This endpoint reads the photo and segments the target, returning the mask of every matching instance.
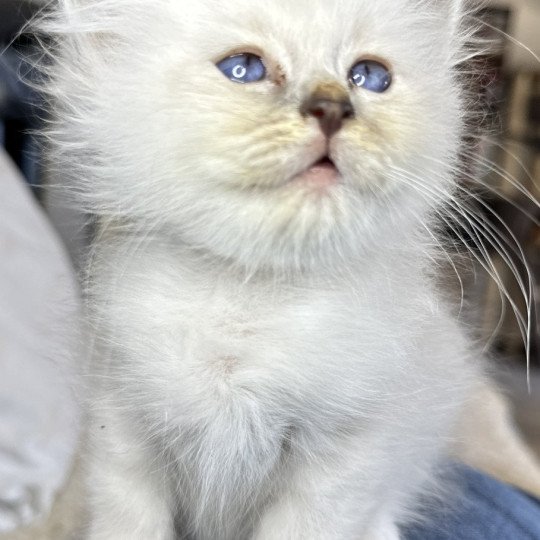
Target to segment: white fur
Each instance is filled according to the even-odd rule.
[[[97,337],[94,361],[88,480],[91,497],[90,540],[170,540],[177,534],[196,539],[386,540],[398,538],[397,525],[413,510],[418,494],[431,485],[465,396],[476,377],[467,341],[439,297],[432,278],[437,208],[452,196],[454,169],[462,131],[462,97],[453,71],[461,56],[458,2],[411,0],[276,0],[261,3],[250,0],[65,0],[48,24],[59,42],[49,88],[54,97],[56,121],[50,131],[61,167],[67,167],[80,202],[98,218],[99,229],[89,272],[88,306]],[[357,114],[331,141],[332,156],[342,174],[342,184],[325,193],[287,181],[318,158],[325,143],[316,120],[300,116],[300,105],[319,83],[339,84],[349,93]],[[232,84],[213,65],[232,51],[255,48],[285,76],[285,83]],[[367,55],[381,58],[393,68],[393,86],[381,95],[347,87],[347,74],[354,61]]]

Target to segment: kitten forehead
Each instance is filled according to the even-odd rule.
[[[269,2],[254,2],[250,0],[236,0],[227,2],[185,0],[174,4],[178,22],[189,41],[194,44],[202,43],[206,51],[218,55],[244,44],[263,47],[275,45],[293,56],[301,54],[302,61],[321,64],[332,62],[344,52],[351,54],[377,54],[389,56],[391,61],[401,56],[407,61],[407,56],[412,54],[432,58],[440,53],[447,59],[449,40],[441,39],[441,29],[448,26],[450,4],[455,7],[458,3],[450,0],[435,3],[421,0],[345,0],[276,0]]]
[[[213,0],[185,0],[172,4],[183,19],[196,19],[202,22],[217,21],[220,31],[227,31],[228,26],[253,24],[263,28],[277,27],[283,32],[301,30],[300,36],[306,36],[313,28],[317,30],[319,36],[334,32],[338,29],[354,29],[369,21],[387,24],[389,29],[397,26],[402,28],[422,22],[427,24],[429,20],[442,22],[447,19],[450,5],[455,6],[456,1],[448,0],[436,3],[420,0],[354,0],[277,0],[261,2],[250,0],[237,0],[225,2],[217,2]]]
[[[279,56],[290,54],[299,61],[317,64],[335,65],[336,57],[344,61],[343,52],[354,55],[371,54],[386,56],[392,64],[402,56],[405,64],[414,66],[414,54],[418,56],[420,64],[428,59],[436,67],[461,51],[454,30],[459,17],[461,0],[271,0],[267,1],[239,0],[60,0],[63,4],[72,29],[75,20],[80,21],[82,31],[118,34],[132,51],[141,50],[145,35],[154,42],[155,48],[163,45],[171,50],[188,53],[197,58],[216,60],[219,56],[244,45],[257,46]]]
[[[388,18],[396,17],[402,20],[404,14],[401,10],[419,13],[425,12],[446,13],[453,11],[460,5],[460,0],[443,0],[436,2],[428,0],[379,0],[375,2],[368,0],[280,0],[263,1],[243,0],[230,0],[226,2],[211,0],[184,0],[171,3],[180,9],[184,14],[204,11],[220,16],[234,14],[245,16],[251,14],[259,16],[263,16],[276,14],[284,18],[294,15],[298,18],[311,20],[317,17],[339,17],[347,19],[360,18],[365,14],[372,12],[385,13]]]

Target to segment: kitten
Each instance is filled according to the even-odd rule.
[[[98,228],[89,266],[87,304],[96,337],[90,373],[92,382],[87,477],[90,500],[89,540],[256,539],[337,539],[390,540],[399,538],[398,526],[414,512],[418,497],[433,486],[438,466],[447,458],[447,446],[470,389],[481,380],[475,351],[440,296],[436,283],[438,209],[453,198],[458,151],[464,127],[464,100],[455,69],[464,56],[463,10],[459,0],[269,0],[63,0],[49,21],[49,30],[58,36],[49,90],[55,95],[53,138],[57,162],[66,165],[83,207],[97,217]]]

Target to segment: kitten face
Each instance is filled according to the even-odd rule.
[[[388,238],[392,230],[413,228],[448,190],[451,169],[458,146],[461,126],[460,95],[452,71],[456,51],[450,12],[455,7],[450,1],[434,3],[417,0],[275,0],[271,2],[191,0],[130,1],[89,1],[79,17],[93,28],[102,21],[104,39],[99,39],[91,62],[79,67],[94,105],[88,109],[84,136],[104,162],[116,165],[97,170],[92,188],[103,206],[143,218],[153,225],[174,224],[175,234],[188,242],[249,266],[302,267],[359,255]],[[347,103],[348,111],[327,134],[319,117],[305,109],[309,100],[321,95],[331,102]],[[387,85],[383,90],[354,85],[354,77],[368,61],[388,72]],[[254,81],[244,84],[231,75],[235,67],[221,62],[241,53],[250,55]],[[336,167],[311,168],[321,160],[330,160]],[[242,67],[236,67],[235,75],[243,77]]]

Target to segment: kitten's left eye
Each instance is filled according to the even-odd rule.
[[[352,67],[349,74],[349,79],[352,85],[374,92],[381,93],[385,92],[390,87],[392,80],[391,72],[382,64],[373,60],[362,60]]]
[[[241,53],[226,58],[217,63],[217,68],[227,77],[232,81],[238,83],[250,83],[263,80],[266,76],[266,68],[261,58],[255,54],[249,53]]]

